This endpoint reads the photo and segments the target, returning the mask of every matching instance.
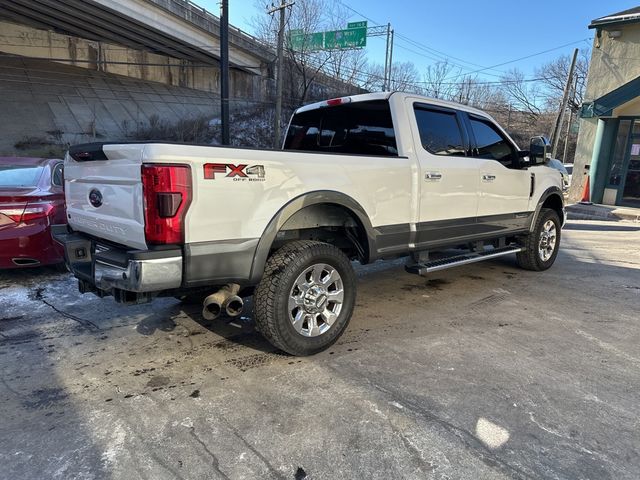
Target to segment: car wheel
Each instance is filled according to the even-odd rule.
[[[551,209],[543,208],[539,213],[534,230],[525,239],[523,245],[524,249],[517,254],[517,260],[520,267],[528,270],[539,271],[545,270],[551,267],[555,261],[559,249],[561,234],[561,227],[560,220],[557,213]]]
[[[356,291],[356,278],[350,261],[342,251],[330,244],[314,241],[297,241],[284,245],[268,259],[263,278],[256,288],[254,296],[254,314],[257,327],[270,343],[282,350],[296,356],[312,355],[326,349],[338,339],[349,323],[355,303]]]

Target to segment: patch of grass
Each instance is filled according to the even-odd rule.
[[[20,154],[24,156],[40,158],[64,158],[67,147],[66,145],[40,137],[28,136],[20,140],[13,145],[16,150],[20,150]]]
[[[128,137],[133,140],[146,141],[170,141],[190,143],[210,143],[214,137],[215,133],[209,123],[209,119],[204,116],[183,119],[173,122],[163,119],[156,115],[154,115],[149,118],[148,124],[139,126],[136,131],[128,133]]]

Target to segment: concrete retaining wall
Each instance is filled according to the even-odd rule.
[[[147,81],[40,60],[26,59],[18,57],[0,57],[0,154],[20,153],[20,149],[15,148],[16,143],[31,139],[31,143],[38,139],[56,143],[77,143],[89,141],[125,139],[140,126],[147,125],[154,117],[170,122],[202,116],[216,117],[219,113],[219,96],[198,90]],[[257,108],[266,105],[262,101],[244,97],[236,97],[231,101],[232,109]]]

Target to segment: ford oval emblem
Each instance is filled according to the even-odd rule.
[[[103,198],[101,192],[95,188],[90,191],[89,196],[89,200],[92,206],[93,206],[97,208],[101,206],[103,202]]]

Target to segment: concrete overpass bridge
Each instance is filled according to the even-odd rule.
[[[0,154],[30,154],[83,141],[136,139],[133,135],[158,122],[172,126],[199,118],[214,119],[220,114],[219,19],[188,0],[0,0]],[[271,66],[276,56],[271,48],[250,35],[230,26],[230,104],[232,112],[257,118],[273,108],[275,91]],[[315,94],[324,98],[353,93],[358,89],[326,75],[320,75],[314,80]],[[18,145],[35,145],[29,152]]]
[[[52,30],[60,34],[124,46],[194,63],[218,66],[220,44],[219,33],[219,19],[202,8],[186,0],[0,0],[0,17],[21,24],[40,29]],[[229,57],[231,67],[257,74],[264,74],[265,68],[274,58],[273,51],[254,37],[240,30],[230,26],[230,48]]]

